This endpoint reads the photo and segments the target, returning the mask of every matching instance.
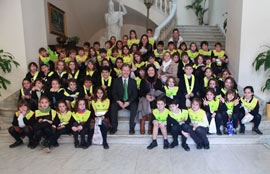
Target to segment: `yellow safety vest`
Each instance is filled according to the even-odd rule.
[[[80,123],[81,122],[85,122],[90,118],[91,112],[92,111],[87,110],[83,113],[74,112],[73,111],[72,116],[76,122]]]
[[[112,77],[110,76],[109,75],[108,84],[107,86],[110,87],[112,83]],[[102,75],[101,78],[101,82],[103,87],[105,85],[105,81]]]
[[[222,50],[219,52],[218,52],[215,50],[213,50],[213,52],[214,56],[220,58],[224,57],[225,53],[225,52],[226,51]]]
[[[220,102],[219,100],[214,100],[212,101],[208,101],[208,103],[210,110],[211,113],[216,112],[218,110]]]
[[[83,85],[85,95],[88,95],[87,91],[87,87],[86,89],[85,85]],[[91,86],[90,89],[90,94],[94,93],[93,92],[93,86]]]
[[[39,74],[39,71],[37,71],[31,79],[32,82],[34,82],[37,78]]]
[[[205,51],[201,49],[199,50],[199,54],[206,56],[211,56],[211,53],[213,52],[209,51]]]
[[[24,90],[25,89],[21,88],[21,96],[25,96]],[[32,90],[30,90],[30,95],[32,92]]]
[[[137,44],[138,45],[140,41],[141,40],[135,39],[133,40],[128,40],[128,45],[130,48],[133,44]]]
[[[202,122],[203,118],[205,114],[205,111],[201,109],[199,111],[195,112],[190,108],[189,110],[188,108],[188,112],[191,122]]]
[[[113,48],[109,48],[107,51],[107,57],[111,57],[112,49]]]
[[[167,97],[172,96],[176,96],[179,88],[178,86],[173,87],[175,88],[169,89],[167,86],[163,87],[165,88],[165,92]]]
[[[78,78],[80,71],[78,69],[74,76],[74,79],[78,79]],[[73,77],[71,73],[69,73],[68,76],[69,79],[72,79]]]
[[[178,122],[182,121],[182,120],[186,121],[188,118],[188,111],[186,109],[182,109],[181,111],[182,112],[178,114],[174,114],[174,113],[170,111],[169,113],[170,117],[171,117],[177,121]]]
[[[142,62],[138,64],[138,63],[133,64],[133,68],[134,67],[138,69],[143,66],[145,66],[146,63],[143,61]]]
[[[52,121],[55,119],[57,112],[54,110],[52,109],[48,112],[44,112],[46,113],[39,111],[41,110],[36,110],[35,113],[35,118],[47,116],[51,115]]]
[[[44,64],[49,64],[47,63],[51,60],[50,56],[46,57],[44,57],[41,55],[39,55],[40,59]]]
[[[76,61],[79,62],[85,62],[87,58],[87,56],[85,55],[82,57],[79,55],[76,56]]]
[[[149,37],[149,43],[153,46],[154,46],[155,40],[152,36],[150,39]]]
[[[132,63],[133,58],[132,54],[127,55],[129,56],[123,56],[123,63],[125,63],[131,65]]]
[[[175,50],[168,50],[170,53],[172,55],[178,51],[174,49]]]
[[[168,115],[170,111],[169,110],[165,108],[165,110],[161,113],[157,110],[159,109],[154,109],[153,112],[153,114],[157,121],[162,122],[166,122],[167,120]]]
[[[86,71],[86,76],[91,76],[92,77],[95,71]]]
[[[116,59],[119,57],[111,57],[113,56],[110,57],[112,64],[115,64],[116,63]]]
[[[233,112],[234,107],[236,100],[235,100],[231,102],[225,102],[226,108],[227,106],[227,112],[226,110],[227,114],[232,114]]]
[[[61,59],[62,60],[66,63],[66,65],[70,62],[70,58],[69,57],[66,57]]]
[[[103,60],[99,55],[97,58],[98,62],[101,62]],[[109,62],[110,58],[111,57],[105,57],[105,60],[106,58]]]
[[[197,64],[199,65],[194,64],[193,67],[195,69],[196,69],[202,66],[206,66],[203,64]]]
[[[208,81],[207,77],[204,77],[204,87],[207,87],[208,85],[209,79]]]
[[[120,69],[114,68],[114,71],[117,73],[122,74],[122,70]]]
[[[62,115],[62,114],[58,112],[57,115],[58,113],[58,117],[59,119],[61,124],[66,125],[68,124],[72,116],[72,112],[70,111],[69,110],[66,114]]]
[[[166,51],[167,50],[163,49],[160,54],[159,52],[156,48],[154,51],[154,52],[155,57],[159,58],[157,57],[162,57]]]
[[[64,71],[60,73],[57,71],[57,73],[60,77],[61,78],[68,72]]]
[[[30,120],[34,114],[35,113],[31,110],[28,110],[30,111],[26,114],[25,118],[28,120]],[[19,117],[19,112],[15,112],[16,117]]]
[[[103,100],[105,101],[98,101],[92,100],[91,104],[96,116],[104,116],[108,110],[110,105],[110,100],[108,99]]]
[[[140,87],[140,84],[142,79],[140,77],[136,77],[135,79],[136,81],[137,87]]]
[[[200,54],[197,52],[192,53],[191,50],[188,50],[187,53],[189,57],[189,58],[194,59]]]
[[[243,106],[251,110],[255,110],[254,109],[256,106],[258,102],[258,99],[255,97],[254,96],[251,102],[247,102],[243,97],[241,97],[241,101]]]
[[[185,73],[184,76],[185,82],[187,93],[188,94],[192,93],[193,87],[194,89],[195,81],[195,77],[193,74],[191,77],[191,85],[190,87],[188,79]]]

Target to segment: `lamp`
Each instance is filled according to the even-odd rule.
[[[146,28],[147,30],[149,27],[149,13],[150,9],[154,2],[152,1],[154,0],[144,0],[144,3],[147,9],[147,15]]]

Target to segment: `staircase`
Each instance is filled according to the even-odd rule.
[[[218,27],[216,26],[201,26],[183,25],[179,25],[175,27],[178,28],[180,32],[180,37],[181,35],[186,43],[187,43],[188,49],[191,42],[195,42],[200,50],[200,45],[201,41],[208,41],[210,50],[214,49],[214,47],[215,43],[220,42],[222,45],[224,50],[225,46],[225,37]]]
[[[251,131],[253,124],[251,123],[246,126],[246,135],[235,135],[231,136],[225,135],[220,136],[214,135],[208,135],[210,144],[257,144],[261,143],[265,144],[270,143],[270,121],[267,121],[264,115],[260,128],[264,134],[263,136],[256,135]],[[109,144],[127,144],[132,145],[134,144],[147,145],[152,141],[152,136],[147,134],[148,126],[148,120],[145,125],[146,129],[146,135],[139,135],[139,129],[140,125],[137,123],[135,130],[136,131],[135,135],[129,135],[129,111],[125,110],[121,110],[119,113],[119,119],[118,130],[116,134],[112,135],[108,134],[108,140]],[[0,103],[0,128],[1,126],[0,135],[0,143],[12,143],[14,140],[9,134],[7,130],[11,125],[13,115],[16,110],[16,106],[15,106],[17,94],[10,97],[5,101]],[[59,140],[59,144],[64,143],[73,144],[73,137],[68,135],[63,135]],[[160,134],[158,137],[158,143],[161,144],[163,143],[163,139]],[[193,140],[192,141],[189,137],[187,143],[194,144]],[[172,142],[172,138],[169,134],[169,141]]]

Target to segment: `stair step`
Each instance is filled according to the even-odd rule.
[[[219,33],[207,33],[203,32],[199,33],[191,33],[187,32],[181,33],[180,31],[180,36],[185,37],[203,37],[201,36],[208,37],[223,37],[224,39],[224,35],[218,32]]]
[[[208,137],[210,144],[250,144],[269,143],[270,141],[270,135],[259,135],[251,134],[253,133],[247,131],[245,135],[235,135],[231,136],[225,135],[220,136],[216,135],[208,135]],[[148,145],[152,140],[152,135],[140,135],[137,133],[134,135],[129,135],[128,132],[119,132],[119,130],[116,134],[112,135],[108,134],[108,143],[111,144],[133,144]],[[12,137],[7,133],[1,133],[0,136],[0,143],[13,143],[14,141]],[[69,135],[62,135],[59,139],[59,143],[62,144],[62,143],[69,144],[73,144],[74,140],[73,141],[73,136]],[[158,135],[157,142],[162,145],[163,143],[163,139],[162,135]],[[188,138],[187,143],[190,144],[194,144],[194,141],[190,138]],[[168,134],[168,138],[169,142],[172,142],[172,136]],[[27,138],[23,141],[28,142]]]

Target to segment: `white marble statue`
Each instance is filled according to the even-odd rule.
[[[115,36],[117,39],[117,40],[121,39],[121,29],[123,25],[123,16],[127,14],[127,12],[126,8],[125,8],[123,3],[119,0],[118,0],[119,4],[119,11],[115,11],[114,8],[114,4],[112,0],[109,1],[109,6],[108,13],[105,14],[105,20],[107,31],[106,36],[108,40],[109,40],[111,36]],[[123,10],[122,12],[121,10],[121,6]]]

